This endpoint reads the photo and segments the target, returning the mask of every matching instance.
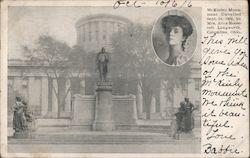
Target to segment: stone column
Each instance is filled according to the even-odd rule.
[[[143,114],[143,101],[142,90],[140,84],[138,84],[137,87],[137,110],[138,118],[141,119]]]
[[[96,48],[100,50],[101,49],[101,45],[105,44],[103,42],[103,29],[102,25],[103,27],[103,23],[101,20],[98,25],[98,31],[99,29],[98,34],[99,32],[98,39],[99,37],[98,41],[99,39],[99,44],[100,44],[98,48]]]
[[[192,103],[193,103],[196,108],[197,108],[199,109],[194,110],[193,114],[195,122],[194,121],[195,127],[196,127],[200,128],[201,124],[201,111],[200,111],[201,109],[200,105],[197,105],[196,106],[195,101],[199,101],[200,99],[200,92],[194,89],[196,88],[195,85],[195,79],[191,78],[188,81],[188,93],[187,95]],[[197,106],[199,107],[196,107]]]
[[[42,84],[41,88],[42,88],[41,105],[42,106],[41,113],[42,117],[46,115],[48,112],[48,79],[47,77],[43,77],[42,80]]]
[[[112,100],[112,84],[107,82],[105,82],[103,83],[97,84],[96,93],[96,102],[95,113],[95,117],[93,125],[93,130],[98,131],[111,131],[115,129],[113,118],[112,109],[113,105]]]
[[[181,88],[179,88],[175,87],[174,90],[174,95],[173,106],[172,113],[171,113],[173,117],[173,114],[177,112],[179,107],[180,107],[180,102],[185,100],[184,99],[185,96],[182,92]]]
[[[14,80],[14,82],[13,87],[14,91],[18,93],[18,95],[21,95],[22,93],[21,89],[22,91],[22,82],[21,77],[17,76],[19,77],[15,77]]]
[[[153,119],[154,117],[155,112],[156,114],[156,100],[154,96],[152,96],[150,107],[150,119]]]
[[[173,106],[174,108],[178,108],[180,104],[181,97],[180,94],[179,89],[180,88],[174,87],[174,93],[173,102]]]
[[[133,98],[133,106],[134,116],[133,116],[136,121],[138,118],[137,110],[136,101],[136,96],[131,94],[130,93],[132,100]]]
[[[152,96],[150,108],[150,113],[155,113],[156,111],[156,100],[154,96]]]
[[[167,107],[168,107],[166,96],[166,90],[167,82],[165,81],[161,81],[160,94],[160,109],[161,117],[166,119],[167,115]]]
[[[90,32],[89,24],[86,23],[85,26],[85,33],[84,31],[85,37],[85,42],[89,43],[89,30]]]
[[[28,97],[29,95],[28,104],[29,106],[33,106],[34,102],[34,88],[35,84],[34,86],[35,80],[36,79],[32,76],[30,76],[28,82]]]
[[[195,86],[195,80],[193,79],[189,79],[188,82],[188,87],[187,92],[188,90],[187,95],[189,98],[196,98],[195,95],[196,97]]]
[[[71,108],[70,109],[71,103],[71,94],[70,89],[65,99],[65,112],[68,113],[70,112]],[[65,94],[66,94],[71,85],[70,81],[68,78],[65,83],[66,84],[65,87],[66,87],[65,90]]]
[[[80,83],[80,87],[81,85],[80,89],[80,93],[81,95],[85,95],[85,80],[81,80]]]
[[[58,100],[56,92],[57,94],[58,92],[58,88],[57,84],[58,84],[56,79],[53,79],[52,86],[53,86],[52,89],[53,87],[52,92],[52,117],[57,117],[58,109]],[[55,87],[55,91],[54,89]]]
[[[21,93],[24,98],[24,99],[27,103],[28,99],[28,93],[29,95],[28,86],[28,80],[24,78],[23,77],[22,83],[22,87],[21,88],[22,92]]]

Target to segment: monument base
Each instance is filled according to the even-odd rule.
[[[110,82],[100,82],[102,83],[97,83],[96,94],[96,100],[95,113],[95,117],[93,125],[93,130],[98,131],[110,131],[114,130],[114,124],[113,115],[112,108],[113,110],[112,91],[112,83]]]
[[[194,133],[192,132],[194,131],[188,131],[190,132],[186,132],[176,133],[177,134],[173,137],[176,139],[181,139],[179,140],[188,139],[194,139],[195,137]]]
[[[180,139],[191,139],[195,138],[195,136],[193,132],[194,131],[190,131],[188,132],[184,132],[180,133]]]
[[[110,122],[107,121],[103,122],[95,122],[93,125],[92,130],[95,131],[111,131],[115,130],[115,127],[114,122]]]
[[[14,132],[14,133],[13,137],[19,139],[33,138],[34,138],[34,134],[30,131],[23,131],[21,132]]]

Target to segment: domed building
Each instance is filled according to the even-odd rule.
[[[133,23],[129,20],[123,17],[115,15],[103,14],[95,14],[97,15],[92,15],[85,17],[82,18],[77,21],[75,27],[76,27],[77,35],[77,45],[79,45],[83,46],[86,51],[89,52],[96,52],[100,51],[103,46],[108,51],[112,51],[111,40],[112,35],[117,32],[125,29],[130,25]]]

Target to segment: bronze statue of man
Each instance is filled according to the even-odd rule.
[[[99,76],[100,82],[106,82],[107,80],[108,67],[108,63],[110,59],[109,60],[109,56],[107,52],[106,53],[104,48],[102,48],[100,52],[97,55],[96,59],[97,71],[99,72]]]

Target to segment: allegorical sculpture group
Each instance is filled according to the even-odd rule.
[[[193,104],[189,101],[189,98],[185,98],[183,99],[185,100],[180,102],[180,106],[177,113],[175,113],[175,115],[176,119],[174,120],[172,124],[174,127],[173,131],[173,135],[172,135],[175,139],[179,139],[179,135],[181,132],[185,132],[186,133],[192,131],[192,130],[194,127],[194,118],[192,112],[196,109]]]
[[[24,132],[29,130],[30,129],[29,124],[30,123],[33,121],[33,117],[32,112],[29,111],[28,108],[27,104],[21,97],[17,96],[16,99],[16,101],[12,108],[13,108],[14,113],[13,118],[13,128],[16,134],[17,133]]]

